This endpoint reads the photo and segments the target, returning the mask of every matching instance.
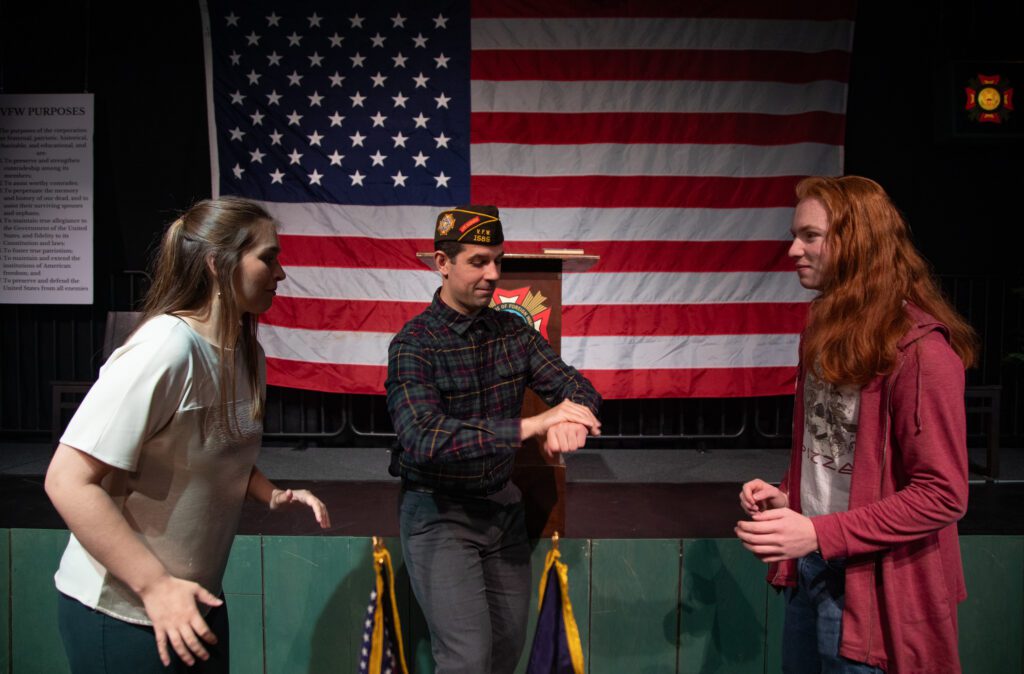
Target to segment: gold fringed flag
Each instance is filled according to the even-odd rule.
[[[573,613],[569,593],[567,565],[560,561],[560,553],[558,549],[558,535],[556,531],[552,539],[552,547],[547,556],[539,587],[538,601],[539,615],[526,674],[584,674],[584,661],[579,632]]]
[[[373,554],[375,574],[375,586],[371,593],[366,615],[358,670],[359,674],[408,674],[408,669],[405,661],[400,622],[395,596],[394,577],[390,554],[379,538],[373,537]]]

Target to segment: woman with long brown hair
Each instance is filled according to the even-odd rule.
[[[768,581],[787,592],[782,669],[788,672],[958,672],[956,605],[966,596],[956,526],[967,505],[967,461],[963,371],[976,361],[976,334],[942,295],[928,267],[911,242],[907,225],[881,186],[865,177],[848,176],[839,178],[812,177],[799,182],[790,251],[801,285],[820,293],[811,305],[801,344],[794,422],[794,439],[789,469],[778,488],[758,478],[743,484],[739,503],[752,520],[738,522],[736,532],[746,548],[771,565]]]
[[[279,246],[273,220],[260,205],[240,198],[225,197],[198,202],[169,227],[161,246],[142,322],[123,346],[114,351],[62,437],[46,475],[45,490],[73,533],[55,578],[59,596],[59,625],[72,672],[161,672],[173,664],[174,671],[228,672],[228,622],[220,585],[244,500],[247,496],[274,508],[293,502],[308,505],[321,527],[330,527],[325,505],[306,490],[278,490],[254,465],[261,443],[265,390],[265,361],[256,337],[257,316],[270,308],[278,283],[286,277],[278,260]]]

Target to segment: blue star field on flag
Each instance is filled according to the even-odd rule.
[[[275,202],[322,202],[379,205],[417,204],[446,205],[469,200],[469,156],[470,83],[469,8],[466,3],[426,3],[397,6],[384,3],[351,3],[313,6],[296,3],[221,2],[209,1],[215,115],[220,192]]]

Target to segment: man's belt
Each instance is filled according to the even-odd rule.
[[[408,480],[403,480],[402,485],[402,490],[418,493],[456,498],[476,497],[476,498],[489,496],[500,491],[508,484],[507,480],[499,484],[486,486],[478,488],[460,488],[433,486],[415,482]]]

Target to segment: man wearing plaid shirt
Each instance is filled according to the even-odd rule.
[[[588,434],[597,435],[601,426],[595,415],[601,399],[588,380],[561,360],[538,331],[518,317],[488,308],[499,277],[503,253],[503,235],[497,208],[490,206],[464,206],[440,213],[435,230],[435,261],[443,281],[428,309],[407,323],[390,344],[386,398],[400,444],[399,467],[403,485],[400,513],[402,550],[413,590],[430,628],[433,655],[437,674],[513,672],[524,644],[530,588],[530,555],[520,490],[509,481],[516,452],[527,437],[543,438],[546,453],[571,452],[583,446]],[[533,417],[520,417],[525,387],[530,387],[553,408]]]

